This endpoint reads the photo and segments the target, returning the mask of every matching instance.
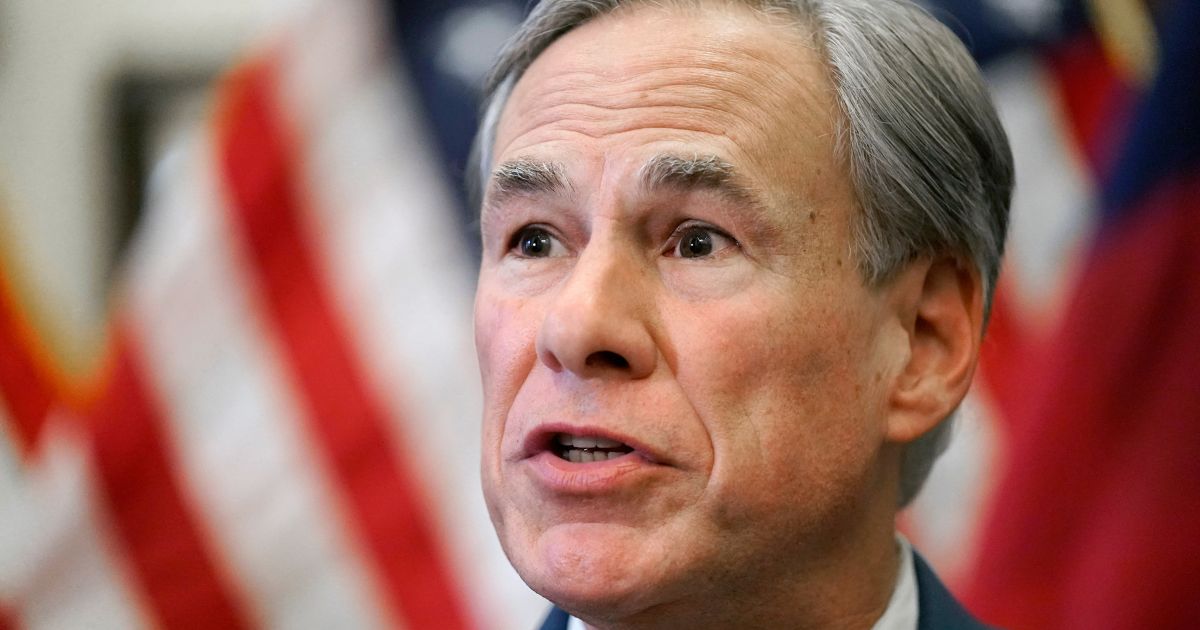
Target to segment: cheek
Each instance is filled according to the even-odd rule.
[[[710,488],[720,512],[717,518],[724,523],[748,522],[780,513],[780,508],[801,502],[812,505],[812,510],[832,509],[851,489],[871,460],[878,440],[870,420],[872,394],[863,381],[870,343],[865,326],[852,323],[868,321],[866,314],[850,311],[858,305],[841,300],[815,301],[780,294],[714,310],[682,334],[697,344],[684,350],[679,378],[711,436],[717,457]]]
[[[833,389],[851,386],[859,381],[855,368],[865,359],[863,332],[851,329],[852,322],[863,319],[859,314],[813,300],[762,293],[701,308],[688,304],[677,310],[688,314],[665,315],[672,328],[679,380],[692,397],[706,400],[726,413],[716,413],[716,419],[726,415],[778,417],[819,404],[837,402]]]
[[[475,340],[485,395],[485,403],[489,406],[512,398],[535,358],[535,340],[540,319],[537,314],[535,300],[506,298],[497,295],[481,284],[475,304]]]
[[[507,422],[514,400],[528,377],[536,361],[535,340],[539,322],[536,301],[496,296],[481,282],[475,305],[475,340],[481,373],[484,398],[483,425],[484,467],[499,465],[503,436],[508,429]]]
[[[484,398],[482,437],[482,482],[487,508],[497,528],[502,528],[505,520],[504,501],[496,502],[500,497],[509,495],[509,491],[502,488],[505,482],[501,470],[504,437],[509,428],[508,420],[514,400],[528,376],[536,358],[534,344],[538,321],[534,301],[503,296],[491,290],[486,278],[481,278],[476,298],[474,317],[476,347],[482,379]]]

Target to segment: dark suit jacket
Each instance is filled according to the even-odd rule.
[[[984,625],[969,614],[949,592],[919,554],[914,553],[914,563],[918,593],[918,630],[987,630],[988,626]],[[567,613],[558,607],[554,607],[541,625],[541,630],[566,630],[569,617]]]

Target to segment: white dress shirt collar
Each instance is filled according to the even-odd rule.
[[[885,612],[874,625],[872,630],[916,630],[918,622],[918,596],[916,574],[911,545],[903,535],[896,533],[896,539],[899,550],[899,568],[895,587]]]

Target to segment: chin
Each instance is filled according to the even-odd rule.
[[[539,536],[535,544],[516,554],[510,553],[510,557],[519,574],[534,591],[578,617],[609,620],[627,618],[662,601],[664,593],[661,571],[663,563],[654,550],[657,546],[638,539],[636,532],[612,525],[575,524],[555,527]]]

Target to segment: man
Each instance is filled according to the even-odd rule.
[[[865,0],[683,1],[558,0],[537,6],[498,61],[481,136],[483,253],[476,305],[476,334],[485,394],[483,478],[489,509],[504,549],[526,583],[558,605],[545,627],[565,627],[568,613],[594,628],[852,628],[976,627],[893,529],[896,510],[912,499],[945,441],[948,419],[969,389],[1003,245],[1012,180],[1011,154],[975,65],[951,33],[910,3]]]

